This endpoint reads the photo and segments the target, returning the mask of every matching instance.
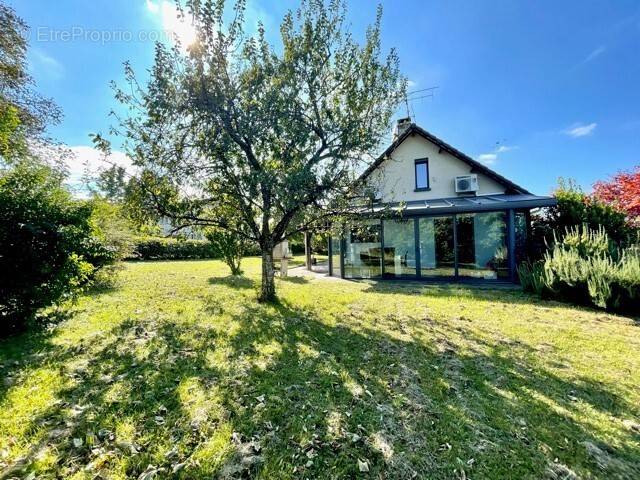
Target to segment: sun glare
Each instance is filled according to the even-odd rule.
[[[159,16],[163,29],[173,40],[177,40],[180,44],[181,48],[185,50],[197,40],[197,31],[188,13],[182,16],[173,2],[165,0],[158,2],[151,0],[146,0],[146,4],[148,11],[154,15]]]

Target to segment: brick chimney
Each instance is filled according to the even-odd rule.
[[[411,117],[404,117],[406,118],[401,118],[397,120],[393,132],[393,139],[394,141],[404,133],[411,125]]]

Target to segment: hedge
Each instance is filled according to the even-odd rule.
[[[207,240],[197,240],[166,237],[153,238],[148,238],[136,239],[134,246],[133,251],[127,260],[171,260],[194,259],[204,259],[221,258],[213,244]],[[257,255],[261,252],[255,247],[250,249],[245,255]]]

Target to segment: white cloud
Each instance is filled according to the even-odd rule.
[[[33,64],[36,71],[55,79],[63,78],[65,70],[63,65],[57,60],[40,49],[35,48],[31,51],[33,60]]]
[[[606,50],[605,46],[600,46],[595,49],[589,53],[589,54],[582,62],[583,64],[591,61],[595,59],[605,52]]]
[[[407,85],[409,88],[413,88],[417,86],[418,84],[417,82],[409,79],[408,81],[407,79]]]
[[[496,149],[496,153],[503,153],[517,149],[519,147],[513,146],[501,145]]]
[[[489,165],[495,163],[497,159],[497,154],[493,153],[485,153],[487,154],[482,154],[478,156],[478,160],[481,162]]]
[[[73,154],[66,159],[66,164],[69,174],[67,182],[72,189],[78,194],[82,196],[87,193],[84,192],[83,175],[95,176],[101,170],[108,169],[114,164],[123,167],[130,174],[135,174],[135,169],[130,158],[123,152],[115,150],[109,155],[106,158],[103,153],[89,146],[78,145],[80,146],[71,146],[67,148]]]
[[[185,11],[182,16],[180,12],[173,1],[163,0],[156,1],[152,0],[146,0],[146,9],[153,15],[159,17],[163,29],[170,37],[178,40],[182,49],[185,50],[197,40],[197,31],[189,14]]]
[[[493,152],[489,153],[480,154],[478,157],[478,161],[485,164],[490,165],[495,164],[498,159],[498,154],[505,153],[519,148],[516,146],[500,145],[493,150]]]
[[[563,131],[563,133],[574,138],[577,138],[592,135],[598,124],[594,122],[589,124],[585,125],[579,123],[575,124],[568,128]]]

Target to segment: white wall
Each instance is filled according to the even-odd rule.
[[[393,151],[390,158],[386,160],[371,174],[370,178],[374,185],[378,185],[379,195],[383,202],[393,202],[454,197],[459,195],[455,192],[454,177],[471,174],[471,166],[445,151],[439,154],[439,147],[417,134],[408,137]],[[429,191],[415,192],[415,177],[414,160],[427,157],[429,161]],[[478,174],[479,189],[476,195],[484,195],[500,193],[505,193],[505,187],[483,174]]]

